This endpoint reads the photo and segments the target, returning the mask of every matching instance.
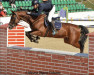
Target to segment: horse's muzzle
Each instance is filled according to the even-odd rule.
[[[12,28],[9,26],[8,28],[11,30]]]
[[[10,30],[13,29],[14,25],[10,25],[9,23],[8,27]]]

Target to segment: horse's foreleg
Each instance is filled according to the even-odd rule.
[[[29,34],[31,35],[42,36],[42,35],[41,31],[34,31]]]
[[[38,43],[38,39],[40,39],[39,35],[40,37],[42,33],[39,31],[35,31],[33,32],[32,32],[29,34],[34,36],[35,35],[36,36],[34,40],[35,43]]]
[[[33,39],[31,39],[31,34],[30,36],[31,31],[27,32],[26,31],[26,35],[32,43]]]
[[[36,37],[30,34],[32,31],[28,31],[30,32],[26,32],[26,36],[28,37],[31,42],[34,42],[35,38]]]

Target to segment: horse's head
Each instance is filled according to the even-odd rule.
[[[17,14],[17,12],[12,11],[11,10],[12,14],[9,24],[9,27],[7,28],[11,29],[17,26],[17,23],[19,23],[20,19]]]

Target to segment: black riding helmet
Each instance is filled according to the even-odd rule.
[[[39,4],[39,0],[33,0],[32,2],[32,6],[37,5],[35,4]]]

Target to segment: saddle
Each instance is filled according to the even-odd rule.
[[[62,26],[62,23],[59,21],[55,21],[54,25],[57,30],[60,30]]]
[[[52,21],[55,23],[51,23],[54,25],[55,30],[60,30],[61,26],[62,28],[62,23],[60,21],[60,17],[55,17],[57,18],[52,18]],[[44,19],[44,24],[47,28],[47,30],[44,37],[46,37],[48,33],[50,28],[54,29],[52,28],[54,27],[48,24],[50,24],[46,16]]]
[[[55,29],[59,30],[62,26],[62,23],[60,21],[60,17],[55,17],[57,18],[52,18],[52,22],[53,21],[55,22],[51,24],[54,24],[55,28]],[[44,19],[44,24],[47,28],[49,25],[50,27],[49,22],[47,18],[46,16]]]

